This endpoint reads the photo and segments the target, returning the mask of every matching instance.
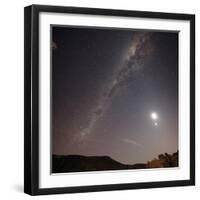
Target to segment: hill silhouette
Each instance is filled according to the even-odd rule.
[[[52,162],[52,172],[55,173],[73,172],[92,171],[112,170],[129,169],[137,169],[146,168],[146,164],[138,163],[139,164],[129,165],[123,164],[119,162],[114,160],[108,156],[92,156],[72,155],[53,155]]]
[[[118,170],[135,169],[156,168],[177,167],[178,165],[178,150],[176,153],[170,154],[166,153],[158,155],[158,158],[154,158],[153,160],[149,161],[146,162],[148,163],[138,163],[130,165],[124,164],[117,161],[113,159],[108,156],[94,156],[72,155],[53,155],[52,158],[52,173],[56,173],[75,172],[96,171],[113,170]]]

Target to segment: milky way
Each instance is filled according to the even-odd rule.
[[[150,56],[150,55],[152,51],[152,46],[150,46],[150,39],[152,35],[152,33],[147,33],[149,32],[143,33],[136,33],[133,37],[132,43],[131,43],[125,56],[125,60],[121,65],[118,71],[113,78],[110,85],[106,88],[107,90],[105,91],[100,99],[99,104],[95,107],[94,111],[91,115],[90,117],[88,126],[83,128],[81,131],[81,136],[84,137],[88,136],[93,130],[98,120],[104,113],[112,100],[112,99],[127,83],[129,79],[133,74],[136,70],[140,70],[146,57]]]

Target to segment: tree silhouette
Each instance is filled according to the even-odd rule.
[[[172,154],[165,153],[163,154],[158,155],[158,158],[154,158],[153,160],[147,162],[147,168],[155,168],[170,167],[177,167],[178,165],[178,151]]]

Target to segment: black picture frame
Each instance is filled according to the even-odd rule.
[[[67,193],[88,192],[133,189],[152,188],[165,187],[195,185],[195,15],[187,14],[164,13],[156,12],[131,11],[89,8],[75,7],[49,6],[43,5],[32,5],[24,8],[24,14],[24,71],[24,138],[24,192],[31,195],[39,195],[54,194]],[[134,17],[160,19],[181,20],[188,20],[190,24],[190,179],[186,180],[169,181],[153,182],[117,184],[83,186],[73,187],[39,188],[39,12],[60,13],[74,13],[79,14],[102,15],[116,17],[114,16]]]

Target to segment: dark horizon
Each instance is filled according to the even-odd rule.
[[[90,156],[99,156],[106,155],[123,164],[143,163],[156,157],[162,153],[173,153],[178,151],[178,33],[172,32],[151,32],[145,31],[101,29],[78,27],[62,27],[56,26],[52,28],[52,148],[52,154],[61,155],[70,155],[72,154]]]

